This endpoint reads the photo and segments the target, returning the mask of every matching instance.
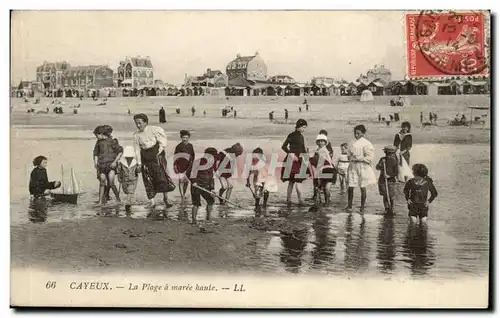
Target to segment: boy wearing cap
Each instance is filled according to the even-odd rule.
[[[376,166],[376,170],[380,170],[380,175],[378,181],[379,194],[383,196],[383,202],[386,214],[393,214],[394,200],[396,188],[396,178],[398,174],[398,161],[396,153],[396,147],[391,145],[383,148],[385,156],[381,158]]]
[[[210,194],[214,189],[214,178],[215,174],[214,165],[215,159],[219,152],[213,147],[205,148],[204,155],[200,158],[196,159],[188,169],[187,174],[190,177],[191,185],[192,215],[192,224],[197,224],[197,217],[199,208],[201,205],[201,198],[203,197],[207,204],[207,209],[206,220],[210,220],[215,198]]]
[[[336,176],[336,173],[332,158],[329,151],[326,146],[328,142],[326,134],[319,134],[316,139],[316,143],[318,147],[310,161],[315,171],[314,175],[315,197],[314,196],[315,201],[319,199],[319,195],[323,192],[325,199],[325,205],[328,205],[330,202],[330,186],[333,180]]]
[[[123,155],[120,159],[119,163],[117,167],[117,171],[118,179],[122,187],[124,192],[127,196],[125,207],[125,210],[128,215],[131,211],[131,207],[134,197],[135,191],[137,186],[138,174],[139,174],[138,165],[134,148],[131,146],[126,146],[123,151]]]

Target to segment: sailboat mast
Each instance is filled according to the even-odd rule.
[[[62,163],[61,165],[61,184],[62,192],[64,195],[65,191],[64,176],[64,169]]]

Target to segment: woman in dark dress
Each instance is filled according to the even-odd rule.
[[[287,192],[287,204],[291,205],[291,197],[294,186],[298,183],[302,183],[307,177],[308,172],[307,165],[309,158],[305,146],[304,138],[302,134],[307,127],[307,122],[303,119],[299,119],[296,123],[295,131],[289,134],[282,146],[282,150],[286,152],[287,154],[284,161],[284,167],[282,170],[281,180],[284,182],[289,182]],[[300,205],[304,205],[301,196],[301,192],[297,184],[296,189],[297,197]],[[306,160],[304,160],[303,156],[307,156]],[[305,166],[303,169],[303,162]]]
[[[412,147],[412,142],[411,127],[410,123],[405,121],[401,126],[401,131],[395,135],[394,141],[394,145],[399,151],[399,157],[400,167],[402,164],[401,157],[405,159],[407,164],[410,165],[410,151]],[[408,181],[406,176],[404,181]],[[404,180],[399,180],[402,181]]]
[[[161,107],[161,109],[159,111],[159,122],[162,123],[166,123],[166,115],[165,111],[163,107]]]

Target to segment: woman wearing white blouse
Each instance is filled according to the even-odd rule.
[[[166,208],[171,206],[167,199],[167,194],[169,191],[169,182],[171,182],[167,174],[167,164],[165,154],[165,150],[167,143],[167,138],[164,130],[160,127],[148,125],[148,119],[147,115],[141,113],[134,116],[134,120],[138,131],[134,133],[133,138],[134,146],[138,164],[142,171],[143,180],[147,196],[150,201],[150,208],[155,208],[155,197],[157,193],[163,193]]]

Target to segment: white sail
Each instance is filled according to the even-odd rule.
[[[71,192],[69,193],[75,194],[80,193],[80,187],[76,178],[74,171],[74,169],[71,169],[71,178],[70,182],[71,186]]]
[[[61,185],[62,193],[65,193],[64,188],[65,190],[64,174],[64,168],[62,164],[61,165]]]

